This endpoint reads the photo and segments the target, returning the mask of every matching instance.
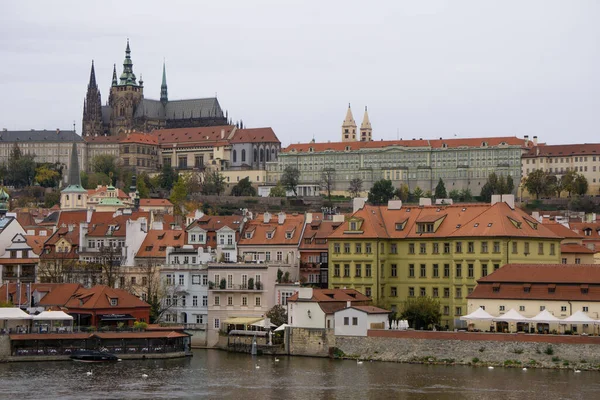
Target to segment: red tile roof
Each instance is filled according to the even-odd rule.
[[[63,284],[39,284],[40,287],[49,289],[47,294],[42,298],[44,305],[49,306],[64,306],[67,302],[82,285],[75,283],[65,283]]]
[[[257,216],[257,218],[247,222],[240,237],[238,244],[240,246],[253,246],[262,245],[266,246],[279,245],[298,245],[304,222],[304,216],[300,215],[286,214],[284,222],[280,225],[278,222],[278,214],[272,214],[269,223],[264,223],[264,215]],[[251,239],[246,237],[246,232],[253,232]],[[272,235],[271,239],[267,239],[267,233]],[[290,238],[285,235],[292,233]]]
[[[148,206],[149,207],[173,207],[173,204],[167,199],[140,199],[140,207]]]
[[[388,314],[392,312],[378,307],[372,306],[353,306],[350,308],[353,308],[364,312],[368,314]]]
[[[600,143],[585,143],[583,144],[575,144],[553,145],[538,145],[531,148],[529,152],[523,155],[524,158],[543,157],[579,156],[582,155],[600,155]]]
[[[90,198],[94,196],[100,196],[103,198],[108,197],[107,194],[108,190],[108,186],[104,185],[105,186],[100,186],[95,189],[89,189],[87,190],[88,194],[88,198]],[[115,189],[117,193],[117,198],[122,199],[130,199],[130,197],[122,190],[118,188],[115,188]]]
[[[342,222],[334,222],[330,220],[322,220],[323,216],[322,213],[313,213],[313,221],[305,227],[303,236],[299,246],[300,251],[320,250],[327,251],[328,249],[328,237],[334,230],[342,224]]]
[[[79,225],[81,222],[85,222],[87,219],[87,210],[79,210],[75,211],[61,211],[56,226],[60,227],[64,225],[64,226],[73,225]]]
[[[0,301],[8,301],[12,295],[12,297],[15,304],[18,304],[17,291],[17,283],[8,283],[10,284],[5,284],[0,287]],[[31,292],[37,291],[40,293],[49,293],[45,295],[47,296],[52,291],[60,286],[65,285],[73,285],[78,288],[79,284],[65,284],[43,283],[31,283]],[[27,293],[27,284],[21,282],[21,298],[20,304],[28,304]],[[7,298],[7,288],[9,295]]]
[[[161,258],[164,262],[166,255],[166,247],[182,247],[185,243],[185,232],[181,230],[150,230],[146,236],[137,253],[135,258]]]
[[[114,144],[118,144],[120,140],[120,136],[84,136],[83,139],[86,143],[102,143],[107,144],[111,143]]]
[[[569,244],[561,244],[561,253],[566,253],[585,254],[594,254],[595,252],[586,246],[578,244],[574,244],[573,243]]]
[[[45,241],[50,237],[48,236],[43,236],[27,235],[23,237],[25,237],[27,244],[31,247],[33,252],[39,256],[41,254]]]
[[[124,308],[150,308],[148,304],[125,290],[112,288],[104,285],[99,285],[89,288],[85,288],[79,285],[73,286],[73,284],[65,284],[57,287],[39,301],[39,306],[58,306],[75,309],[104,309],[108,308],[117,310]],[[117,305],[111,306],[111,299],[117,299]]]
[[[578,222],[570,222],[569,225],[572,230],[576,233],[580,234],[583,239],[596,239],[600,238],[600,223]],[[585,233],[589,231],[589,235]]]
[[[342,142],[320,143],[311,143],[293,144],[282,150],[283,153],[296,152],[303,153],[310,152],[311,147],[313,152],[336,151],[345,151],[347,147],[351,151],[363,149],[386,148],[391,147],[428,148],[435,149],[448,148],[471,147],[482,147],[483,142],[487,143],[487,147],[505,146],[519,146],[525,148],[525,140],[515,137],[492,137],[488,138],[474,138],[423,140],[396,140],[361,142]]]
[[[279,139],[278,139],[271,127],[266,127],[264,128],[242,129],[237,129],[234,134],[233,138],[228,142],[232,143],[280,143]]]
[[[218,230],[225,226],[237,231],[242,223],[244,217],[236,215],[226,216],[215,216],[205,215],[198,219],[192,222],[186,229],[187,230],[197,227],[201,228],[209,232],[213,232]]]
[[[299,299],[299,295],[298,292],[288,298],[288,301],[300,301],[323,302],[341,302],[354,301],[371,301],[371,299],[355,289],[313,289],[313,291],[311,299]]]
[[[158,145],[158,140],[156,135],[135,132],[125,135],[120,141],[120,143],[132,143],[152,145]]]
[[[228,137],[235,128],[233,125],[222,126],[187,128],[179,128],[155,130],[152,134],[157,137],[158,144],[162,147],[168,147],[172,148],[172,144],[187,146],[191,145],[208,146],[224,145],[228,144]]]
[[[582,265],[550,264],[542,265],[509,264],[504,266],[487,276],[478,280],[478,284],[471,294],[466,297],[470,299],[512,299],[535,300],[590,301],[600,301],[600,265]]]
[[[543,223],[543,226],[548,229],[554,233],[558,236],[561,236],[565,238],[578,239],[582,239],[583,235],[572,230],[559,223]]]
[[[474,204],[459,204],[440,206],[431,206],[417,207],[403,205],[401,209],[389,209],[385,206],[375,206],[367,205],[357,212],[330,235],[329,239],[366,238],[415,238],[438,237],[531,237],[556,239],[561,238],[518,208],[512,209],[504,201],[493,205],[480,203]],[[442,221],[434,232],[422,232],[418,230],[420,221],[431,223],[444,217]],[[356,232],[348,231],[351,221],[363,222]],[[397,225],[402,225],[404,229],[397,229]]]

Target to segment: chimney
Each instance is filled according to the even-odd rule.
[[[389,200],[388,203],[388,210],[400,210],[402,206],[402,200]]]
[[[68,224],[68,232],[72,232],[74,229],[74,225],[72,224]]]
[[[538,138],[537,136],[533,136],[533,142],[534,146],[537,146],[538,142]]]
[[[352,303],[349,299],[346,303],[346,307],[349,308],[352,306]]]
[[[431,206],[432,204],[431,198],[420,198],[419,201],[419,206]]]
[[[367,200],[367,198],[354,198],[352,203],[353,205],[353,213],[363,208]]]
[[[526,146],[528,146],[529,142],[529,137],[528,135],[524,135],[525,145]]]
[[[223,129],[221,129],[221,139],[224,139],[225,135],[225,130]]]
[[[281,225],[285,222],[286,216],[285,212],[280,212],[278,215],[278,224]]]
[[[502,201],[506,203],[510,208],[514,210],[515,208],[515,196],[512,194],[502,194],[501,197]]]
[[[491,197],[491,205],[493,205],[497,203],[502,201],[502,195],[497,194],[493,194]]]
[[[57,135],[60,134],[60,129],[58,128],[57,127],[56,132]]]
[[[271,218],[271,214],[269,212],[265,212],[263,215],[263,222],[265,223],[269,223]]]
[[[312,213],[308,212],[305,215],[305,222],[306,224],[310,224],[312,222],[313,218],[313,217]]]

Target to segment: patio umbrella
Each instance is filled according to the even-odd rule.
[[[480,321],[491,320],[495,318],[490,314],[486,312],[483,308],[479,307],[478,309],[471,313],[467,315],[463,316],[460,317],[460,320],[478,320],[476,321],[482,320]]]
[[[285,323],[275,329],[274,331],[281,331],[285,330],[286,327],[291,326]]]
[[[558,323],[562,321],[562,320],[558,318],[553,315],[547,310],[545,310],[545,309],[535,316],[531,318],[530,319],[531,322],[540,323]]]
[[[493,318],[493,321],[512,322],[530,322],[530,318],[524,316],[519,313],[515,310],[514,309],[510,309],[509,311],[504,314],[500,316],[496,317]]]

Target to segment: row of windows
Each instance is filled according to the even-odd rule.
[[[425,278],[429,277],[436,278],[449,278],[453,276],[456,278],[475,278],[475,273],[476,269],[474,263],[467,263],[464,269],[462,263],[456,263],[452,268],[451,264],[432,264],[430,272],[427,264],[420,264],[417,266],[414,264],[408,264],[408,270],[407,277],[412,278],[417,277],[417,271],[419,278]],[[372,264],[364,264],[364,268],[362,263],[355,263],[352,271],[352,264],[343,264],[343,278],[356,277],[372,277]],[[479,267],[481,277],[486,276],[491,272],[492,267],[494,271],[500,268],[500,262],[494,262],[490,264],[486,263],[481,263]],[[398,277],[398,264],[389,264],[388,277]],[[333,273],[333,277],[341,277],[342,270],[340,264],[334,264]],[[380,277],[384,279],[386,275],[385,264],[381,263]],[[454,268],[454,273],[450,270]]]
[[[256,296],[254,299],[254,306],[259,307],[261,306],[262,301],[260,296]],[[216,295],[215,297],[214,295],[214,306],[218,306],[222,305],[220,296]],[[234,300],[233,296],[227,296],[227,301],[226,305],[229,306],[234,306]],[[248,297],[246,296],[242,296],[241,299],[241,306],[248,306]]]
[[[442,293],[442,298],[450,298],[451,294],[451,289],[447,287],[442,288],[442,292],[440,293],[440,287],[435,287],[431,288],[431,294],[428,293],[427,287],[418,287],[418,297],[425,297],[429,295],[435,298],[439,298]],[[454,287],[454,299],[463,299],[463,292],[462,287]],[[397,286],[392,286],[389,293],[390,297],[399,297],[398,290]],[[417,292],[415,287],[408,287],[408,297],[417,297]],[[467,294],[471,294],[473,290],[473,287],[467,287]]]
[[[504,305],[499,305],[498,307],[498,311],[501,312],[505,312],[506,310],[506,306]],[[519,306],[519,312],[523,312],[527,311],[526,306],[522,305]],[[560,312],[566,312],[567,310],[567,306],[561,306]],[[583,312],[589,312],[589,307],[587,306],[583,306],[582,309]],[[540,312],[544,311],[547,308],[544,306],[540,306],[539,309]],[[479,306],[484,310],[485,310],[485,306]]]
[[[167,295],[165,300],[166,306],[180,306],[185,307],[188,305],[187,296]],[[192,307],[198,307],[198,296],[193,294],[192,299]],[[202,306],[207,308],[208,304],[208,296],[204,295],[202,298]]]
[[[445,254],[450,254],[452,246],[450,242],[441,243],[433,242],[429,247],[428,243],[418,243],[418,253],[423,255],[428,254],[428,248],[431,247],[432,254],[440,254],[440,250]],[[464,249],[462,241],[456,241],[454,248],[454,252],[459,254],[466,250],[467,253],[475,253],[476,247],[475,241],[467,241]],[[480,242],[480,253],[489,253],[490,249],[488,240]],[[501,253],[501,241],[493,241],[491,249],[493,253]],[[363,254],[363,243],[354,243],[354,254]],[[398,243],[391,243],[389,246],[389,254],[398,254]],[[417,243],[408,243],[408,254],[416,254],[417,247]],[[343,243],[343,254],[351,254],[352,248],[351,243]],[[511,246],[512,254],[518,254],[519,246],[518,242],[512,241]],[[530,254],[530,242],[523,242],[523,254]],[[538,255],[544,255],[545,247],[545,243],[538,242]],[[364,254],[372,254],[372,247],[371,243],[365,243],[364,250]],[[333,249],[334,253],[341,253],[341,243],[333,243]],[[556,247],[555,243],[550,243],[550,255],[555,255]],[[351,221],[350,230],[356,230],[356,223]],[[433,228],[424,224],[422,231],[428,231]],[[385,254],[385,244],[382,242],[380,252]]]
[[[560,163],[569,162],[588,162],[588,157],[586,156],[582,156],[578,157],[575,157],[572,159],[568,157],[564,158],[556,158],[554,162],[557,163],[561,162]],[[547,161],[549,163],[553,163],[554,158],[548,158]],[[531,159],[531,164],[536,164],[536,159]],[[593,156],[591,161],[596,161],[597,156]],[[540,163],[544,163],[544,158],[539,158]],[[526,159],[526,164],[530,164],[530,159]]]

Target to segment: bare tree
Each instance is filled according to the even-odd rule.
[[[320,184],[321,189],[327,193],[329,204],[331,207],[331,193],[334,188],[335,182],[335,169],[331,168],[326,168],[322,170]]]
[[[354,178],[350,181],[348,191],[353,198],[354,198],[358,197],[363,190],[363,182],[361,178]]]
[[[175,285],[168,285],[166,281],[160,277],[160,265],[153,258],[149,258],[142,262],[139,267],[142,278],[142,283],[137,285],[137,295],[141,296],[151,306],[150,313],[150,322],[155,323],[159,322],[166,311],[172,308],[172,302],[168,301],[174,293]]]
[[[122,246],[117,247],[109,245],[110,246],[101,246],[98,255],[98,266],[101,274],[100,279],[110,287],[116,287],[118,281],[121,276],[123,276],[123,271],[121,267],[122,257]]]

